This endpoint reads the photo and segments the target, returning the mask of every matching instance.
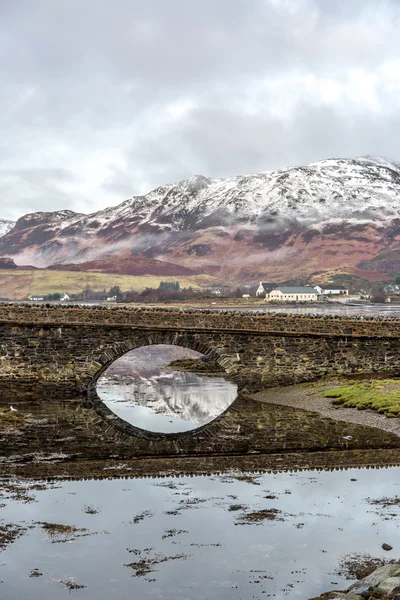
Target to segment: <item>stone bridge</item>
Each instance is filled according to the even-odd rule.
[[[99,376],[110,364],[129,350],[153,344],[171,344],[190,348],[213,358],[241,388],[246,387],[251,390],[278,385],[285,385],[337,374],[400,374],[400,320],[389,318],[342,317],[322,315],[313,316],[220,310],[169,309],[86,306],[36,305],[4,305],[0,306],[0,382],[25,383],[30,386],[40,384],[56,386],[69,395],[86,392]]]
[[[19,401],[19,414],[25,415],[18,432],[0,427],[0,455],[32,457],[43,451],[49,455],[60,453],[71,458],[107,460],[111,457],[126,458],[237,455],[326,450],[348,450],[349,442],[342,441],[351,434],[350,449],[399,449],[398,437],[374,429],[323,418],[318,414],[255,402],[249,394],[262,388],[308,381],[331,375],[400,375],[400,320],[388,318],[341,317],[322,315],[314,316],[218,310],[42,305],[4,304],[0,307],[0,408]],[[116,417],[96,396],[96,382],[101,373],[115,360],[130,350],[152,344],[173,344],[199,351],[216,361],[239,387],[239,398],[220,418],[194,431],[180,434],[159,434],[143,431]]]

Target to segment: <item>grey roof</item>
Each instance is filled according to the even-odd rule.
[[[311,294],[309,293],[317,294],[317,292],[313,287],[309,286],[279,286],[274,289],[280,290],[280,291],[285,294]]]

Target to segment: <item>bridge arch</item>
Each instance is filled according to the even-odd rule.
[[[150,346],[174,346],[193,350],[208,358],[220,366],[222,371],[226,370],[223,365],[224,357],[205,340],[199,340],[193,335],[166,332],[139,332],[135,332],[135,335],[122,341],[116,342],[102,349],[97,360],[91,363],[90,372],[96,370],[87,387],[87,407],[92,408],[113,428],[124,434],[156,441],[167,438],[171,440],[184,438],[186,436],[192,436],[203,431],[224,417],[226,413],[237,401],[237,395],[222,413],[208,422],[192,429],[180,432],[168,433],[145,430],[124,420],[115,414],[103,401],[98,395],[96,386],[99,379],[114,362],[131,351]]]

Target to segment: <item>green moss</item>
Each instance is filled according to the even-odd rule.
[[[356,408],[360,410],[367,409],[371,409],[390,417],[400,417],[400,380],[379,380],[377,381],[371,381],[357,382],[324,392],[324,397],[331,398],[334,405],[342,405],[346,407]]]

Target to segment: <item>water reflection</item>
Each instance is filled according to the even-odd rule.
[[[32,501],[13,499],[4,485],[2,498],[2,523],[21,524],[26,532],[2,553],[0,568],[0,596],[9,600],[24,598],[47,600],[70,597],[64,582],[71,580],[86,586],[76,592],[80,600],[136,598],[238,600],[273,596],[290,600],[305,600],[333,588],[342,589],[350,584],[333,572],[340,558],[346,553],[367,552],[374,556],[385,556],[380,544],[387,541],[395,547],[399,532],[400,506],[383,507],[370,504],[369,498],[393,497],[399,494],[400,468],[375,470],[352,470],[341,472],[309,472],[266,475],[253,478],[234,473],[225,476],[160,479],[63,482],[37,491],[34,486],[27,495]],[[276,519],[240,524],[245,516],[264,509],[278,510]],[[45,522],[73,526],[81,530],[72,535],[49,535],[44,526]],[[35,568],[42,576],[29,577]]]
[[[281,306],[278,305],[262,307],[255,312],[270,312],[292,314],[315,314],[338,315],[347,317],[364,315],[367,316],[384,316],[398,318],[400,317],[400,305],[382,304],[349,305],[338,302],[331,302],[324,304]],[[254,312],[254,309],[241,309],[246,312]]]
[[[199,353],[179,347],[158,345],[138,349],[128,353],[112,365],[99,380],[97,386],[98,395],[107,406],[122,419],[138,427],[148,430],[169,433],[189,430],[209,422],[221,414],[234,400],[237,394],[237,386],[222,378],[199,376],[192,373],[168,370],[166,366],[173,360],[180,358],[201,358]]]

